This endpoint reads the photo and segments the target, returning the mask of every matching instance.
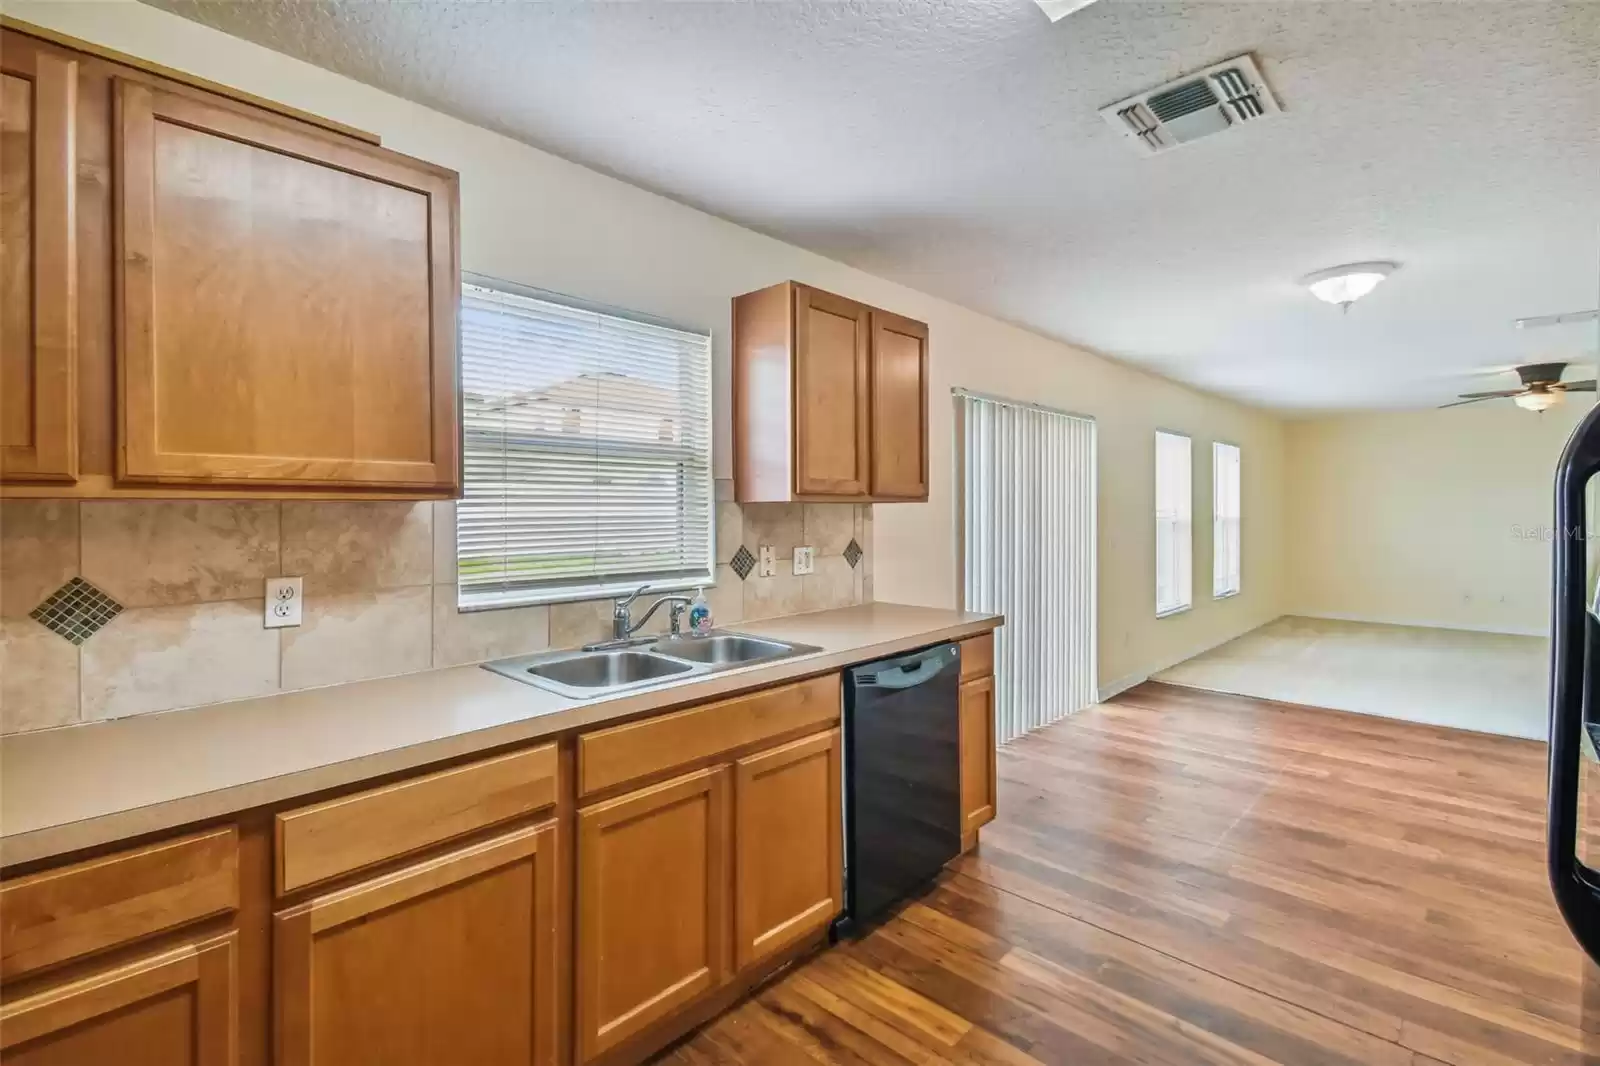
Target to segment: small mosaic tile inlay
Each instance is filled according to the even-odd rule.
[[[33,619],[74,644],[80,645],[124,610],[122,605],[105,593],[80,577],[74,577],[29,613]]]
[[[851,567],[855,568],[862,557],[864,553],[858,543],[852,538],[844,550],[844,556]]]
[[[755,557],[742,544],[729,562],[741,580],[746,579],[756,563]]]

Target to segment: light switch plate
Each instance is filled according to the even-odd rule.
[[[776,571],[774,546],[768,545],[759,545],[758,553],[757,576],[764,577],[774,576]]]
[[[297,576],[269,578],[265,581],[264,624],[266,628],[296,627],[302,625],[303,578]]]
[[[793,564],[793,574],[797,576],[810,574],[814,572],[814,549],[810,546],[799,546],[794,549]]]

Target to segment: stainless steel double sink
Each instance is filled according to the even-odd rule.
[[[528,684],[574,699],[592,699],[681,679],[692,678],[744,666],[782,660],[823,650],[815,646],[770,640],[728,631],[716,631],[702,636],[670,636],[642,643],[518,657],[486,663],[484,668]]]

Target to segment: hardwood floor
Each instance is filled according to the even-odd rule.
[[[840,945],[805,963],[656,1060],[664,1064],[941,1063],[1066,1066],[1135,1062],[1164,1066],[1221,1063],[1400,1066],[1600,1063],[1600,1037],[1585,1034],[1585,1018],[1600,1019],[1600,983],[1560,923],[1544,882],[1542,843],[1545,748],[1541,744],[1148,684],[1001,749],[999,818],[930,893],[860,942]]]

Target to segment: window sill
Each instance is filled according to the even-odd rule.
[[[1232,590],[1214,594],[1214,600],[1223,600],[1232,598],[1237,596],[1241,593],[1239,589]]]
[[[1182,614],[1192,610],[1192,604],[1187,604],[1163,610],[1156,611],[1156,619],[1162,619]]]

